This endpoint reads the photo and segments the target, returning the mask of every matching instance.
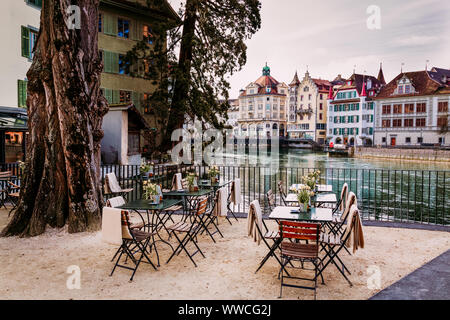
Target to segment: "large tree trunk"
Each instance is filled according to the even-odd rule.
[[[191,70],[193,55],[193,49],[195,33],[195,28],[197,21],[198,0],[187,0],[185,6],[186,10],[185,15],[185,19],[183,25],[183,31],[179,57],[178,70],[175,83],[174,90],[169,117],[161,149],[165,151],[169,150],[173,145],[171,141],[171,135],[173,131],[182,127],[184,123],[187,110],[188,93],[191,80]]]
[[[40,29],[32,65],[27,75],[28,79],[29,134],[25,176],[22,185],[19,204],[11,221],[2,232],[3,236],[19,235],[24,236],[34,236],[43,233],[47,225],[60,228],[67,224],[70,233],[99,229],[101,219],[102,199],[100,176],[100,143],[103,133],[101,129],[102,119],[107,110],[107,102],[102,96],[99,88],[102,65],[98,52],[98,10],[99,0],[44,0],[41,15]],[[81,30],[68,29],[66,8],[73,3],[80,8],[81,18]]]

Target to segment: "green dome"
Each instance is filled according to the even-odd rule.
[[[263,69],[263,75],[266,76],[270,76],[270,69],[267,64],[266,62],[266,65]]]

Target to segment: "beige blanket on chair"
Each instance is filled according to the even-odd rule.
[[[348,187],[347,183],[344,183],[344,184],[341,191],[341,200],[339,209],[341,212],[344,208],[344,206],[346,203],[348,195]]]
[[[121,210],[107,207],[104,207],[102,217],[102,240],[107,243],[117,245],[122,245],[122,233],[121,214]]]
[[[226,188],[222,188],[217,191],[217,202],[214,209],[214,215],[217,216],[222,216],[226,217],[228,212],[227,207],[227,190]]]
[[[232,193],[230,201],[235,205],[237,205],[241,203],[241,190],[240,179],[236,179],[233,181],[231,193],[232,191]]]
[[[248,236],[251,236],[255,242],[259,245],[262,239],[260,234],[257,229],[256,224],[262,232],[262,213],[259,202],[255,199],[250,205],[250,207],[248,215]]]
[[[177,173],[173,176],[172,187],[172,191],[176,191],[181,190],[183,189],[182,182],[182,175],[181,173]]]
[[[359,210],[356,205],[353,205],[350,210],[350,214],[347,223],[347,228],[345,234],[352,232],[352,233],[345,244],[348,248],[352,239],[353,241],[353,254],[360,248],[364,248],[364,240],[363,229],[361,220]]]

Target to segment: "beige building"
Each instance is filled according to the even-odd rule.
[[[239,98],[239,134],[246,137],[266,137],[285,136],[286,131],[288,86],[284,83],[280,83],[270,75],[270,68],[266,65],[263,69],[263,74],[255,81],[249,84],[245,89],[241,91]]]
[[[289,115],[287,131],[289,139],[298,139],[311,140],[319,144],[324,144],[327,136],[327,99],[331,83],[326,80],[311,78],[309,72],[307,71],[302,81],[299,81],[296,73],[290,85],[289,98]]]

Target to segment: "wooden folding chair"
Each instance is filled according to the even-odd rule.
[[[17,207],[19,201],[20,195],[20,189],[21,187],[15,184],[10,181],[8,181],[8,186],[6,194],[7,200],[5,201],[9,201],[12,205],[12,207],[10,211],[9,212],[9,216],[13,210]]]
[[[282,290],[283,286],[307,289],[314,290],[314,299],[316,299],[317,278],[321,261],[319,257],[319,242],[320,224],[312,223],[307,223],[291,221],[281,221],[280,224],[281,250],[282,266],[280,272],[281,272],[281,276],[280,299],[282,296]],[[302,270],[305,262],[309,262],[313,264],[315,274],[314,278],[293,277],[288,274],[285,275],[287,264],[293,261],[297,261],[301,262]],[[285,278],[314,282],[314,287],[297,285],[284,282]],[[299,240],[307,240],[308,243],[300,243]],[[282,241],[286,239],[290,240],[290,242]],[[304,269],[308,271],[313,269]]]
[[[122,232],[122,244],[114,256],[113,260],[118,254],[118,256],[110,276],[112,276],[116,268],[118,267],[134,271],[133,272],[129,281],[132,281],[137,270],[141,262],[150,264],[156,271],[155,266],[147,255],[149,252],[147,249],[151,239],[154,239],[155,233],[152,233],[133,228],[129,220],[129,212],[125,210],[121,210]],[[124,254],[126,258],[125,262],[130,260],[134,263],[134,268],[124,264],[120,264],[120,260]],[[144,224],[145,224],[145,220],[141,217]]]
[[[235,215],[235,214],[231,207],[231,201],[232,195],[235,191],[235,181],[232,181],[230,188],[230,191],[228,195],[227,202],[227,213],[231,213],[231,214],[237,222],[238,221],[239,221]],[[227,215],[226,219],[230,224],[231,226],[232,224],[231,222]]]
[[[204,229],[204,222],[203,217],[207,210],[208,198],[206,197],[198,202],[196,210],[192,213],[190,213],[193,217],[192,223],[181,221],[170,226],[167,229],[170,233],[174,235],[177,240],[179,244],[167,261],[166,264],[173,258],[176,253],[177,255],[183,251],[187,254],[190,259],[196,268],[197,266],[193,258],[198,252],[205,258],[204,254],[199,247],[196,240],[196,236],[198,235],[199,231]],[[191,254],[187,249],[187,245],[191,242],[193,243],[197,250]],[[182,240],[177,234],[185,234]],[[205,231],[209,233],[209,230]]]
[[[205,228],[209,230],[209,228],[212,224],[212,227],[216,230],[214,231],[209,233],[214,243],[216,242],[213,236],[218,233],[223,239],[223,235],[218,226],[218,217],[215,213],[215,208],[216,208],[220,205],[219,200],[219,196],[220,190],[217,190],[214,197],[213,205],[205,214],[205,218],[204,222]],[[205,231],[203,229],[202,233]]]
[[[282,181],[279,181],[278,184],[278,188],[280,195],[281,198],[284,206],[287,206],[288,205],[286,201],[286,197],[287,197],[286,193],[284,192],[283,185]]]

